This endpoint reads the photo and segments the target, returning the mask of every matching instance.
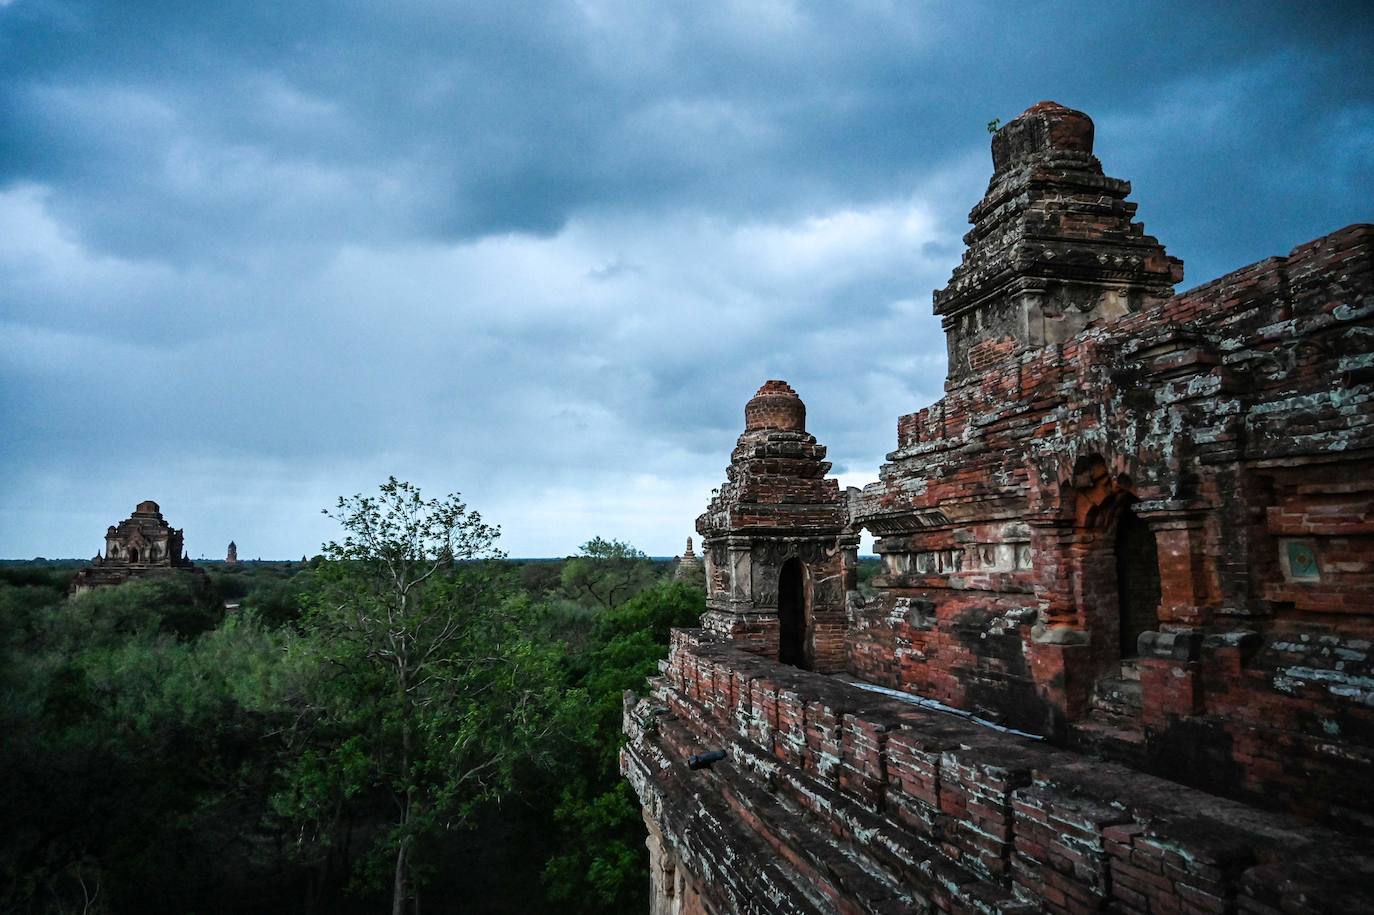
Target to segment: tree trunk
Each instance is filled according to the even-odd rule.
[[[397,851],[393,890],[392,915],[405,915],[407,888],[406,862],[407,842],[403,836]]]
[[[392,915],[405,915],[408,877],[408,848],[410,840],[407,830],[414,797],[412,787],[408,783],[411,777],[410,766],[413,754],[413,740],[411,727],[408,722],[402,725],[402,738],[401,771],[403,780],[407,783],[401,805],[400,830],[393,887]],[[398,676],[398,692],[404,709],[408,677],[403,667]]]

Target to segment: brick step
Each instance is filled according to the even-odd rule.
[[[811,900],[805,890],[796,888],[797,874],[785,861],[779,861],[774,849],[748,829],[743,829],[710,797],[693,810],[694,784],[684,778],[673,763],[652,740],[644,740],[638,748],[627,746],[622,752],[622,770],[641,797],[675,798],[688,802],[682,810],[676,805],[656,805],[655,818],[665,833],[675,837],[675,850],[694,876],[737,898],[787,898],[790,904],[788,911],[797,915],[824,915],[828,908]],[[741,869],[733,859],[741,854],[753,863],[751,867]]]
[[[1095,685],[1090,708],[1116,718],[1129,719],[1139,716],[1142,706],[1142,688],[1139,680],[1120,677],[1109,677],[1098,681]]]
[[[1136,759],[1144,747],[1144,734],[1140,719],[1142,708],[1142,687],[1140,682],[1138,665],[1133,658],[1122,662],[1116,675],[1102,678],[1095,684],[1086,719],[1073,726],[1074,742],[1082,748],[1108,759],[1125,760]]]
[[[1135,719],[1127,720],[1095,712],[1087,719],[1071,726],[1074,746],[1081,751],[1095,754],[1109,760],[1130,761],[1138,759],[1145,746],[1143,729]]]

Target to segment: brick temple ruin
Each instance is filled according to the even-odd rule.
[[[897,444],[873,485],[841,492],[794,390],[770,380],[749,403],[724,484],[699,520],[709,588],[702,629],[674,631],[671,655],[643,698],[627,694],[622,768],[643,804],[652,862],[653,913],[983,912],[1276,913],[1374,910],[1374,389],[1374,225],[1353,225],[1178,295],[1183,266],[1135,221],[1127,182],[1106,176],[1092,152],[1093,124],[1086,115],[1046,101],[995,132],[989,191],[972,212],[963,260],[933,303],[947,334],[949,366],[944,399],[897,420]],[[856,586],[860,531],[871,531],[884,566],[867,600]]]
[[[90,566],[77,572],[70,587],[73,596],[100,586],[118,585],[132,578],[172,574],[183,572],[204,577],[204,571],[195,565],[184,552],[184,533],[182,529],[174,529],[163,517],[157,502],[146,500],[137,505],[130,517],[106,529],[104,553],[96,553]]]

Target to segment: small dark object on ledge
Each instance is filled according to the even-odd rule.
[[[724,750],[716,750],[705,753],[693,755],[688,758],[688,767],[692,770],[697,770],[705,768],[710,768],[714,763],[725,759],[727,754]]]

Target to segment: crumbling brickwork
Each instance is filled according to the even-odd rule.
[[[668,662],[646,698],[627,697],[622,768],[645,805],[655,882],[654,913],[978,912],[983,913],[1289,913],[1374,911],[1374,857],[1351,837],[1283,815],[1270,813],[974,722],[743,652],[717,634],[679,630]],[[690,755],[726,747],[727,759],[695,772],[684,763]]]
[[[703,911],[952,911],[1299,912],[1371,910],[1374,738],[1374,226],[1354,225],[1176,296],[1183,266],[1135,221],[1127,182],[1106,176],[1092,152],[1092,120],[1054,103],[1037,104],[993,137],[994,176],[972,214],[964,260],[934,300],[950,345],[945,398],[897,421],[897,444],[874,483],[840,501],[812,439],[768,438],[805,430],[805,409],[773,381],[752,401],[726,486],[699,522],[715,582],[703,633],[682,632],[650,700],[627,706],[625,768],[661,838],[660,858],[683,870]],[[802,606],[843,607],[801,653],[785,648],[782,559],[795,554],[816,571],[803,578]],[[854,586],[854,537],[870,530],[884,565],[867,602]],[[684,755],[723,747],[728,759],[698,773],[683,767]]]

